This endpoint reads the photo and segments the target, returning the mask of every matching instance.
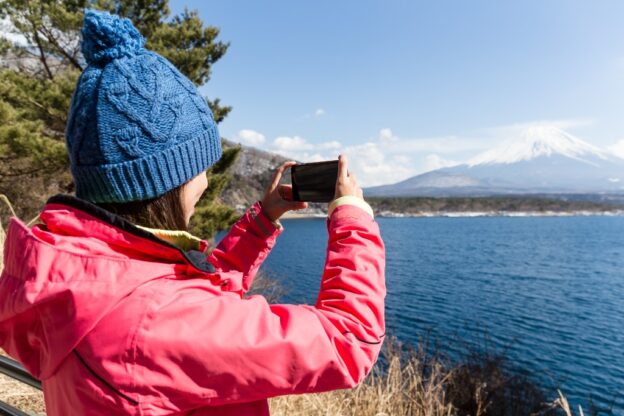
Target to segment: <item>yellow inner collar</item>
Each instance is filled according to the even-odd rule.
[[[200,250],[200,245],[201,239],[184,230],[167,230],[151,228],[138,225],[136,226],[153,234],[185,251],[192,250]]]

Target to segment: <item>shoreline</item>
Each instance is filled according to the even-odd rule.
[[[468,211],[464,212],[442,211],[436,211],[412,213],[385,211],[375,212],[375,217],[390,218],[434,218],[438,217],[459,218],[500,217],[576,217],[580,216],[584,217],[595,216],[624,216],[624,210],[604,211],[590,211],[586,210],[570,211]],[[316,212],[306,213],[289,211],[282,216],[281,219],[298,219],[325,218],[327,214],[323,212]]]
[[[382,211],[376,214],[376,216],[388,218],[398,218],[421,217],[429,218],[434,217],[465,217],[469,218],[474,217],[557,217],[598,216],[624,216],[624,210],[602,211],[574,210],[576,211],[469,211],[463,212],[443,211],[431,212],[407,213],[388,211]]]
[[[293,211],[287,211],[287,212],[283,214],[280,220],[285,219],[295,219],[318,218],[324,218],[328,215],[327,214],[326,212],[317,212],[313,211],[308,213],[309,212]]]

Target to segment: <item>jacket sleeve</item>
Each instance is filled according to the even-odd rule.
[[[159,397],[175,397],[180,406],[210,406],[249,401],[280,395],[318,392],[355,387],[368,374],[378,357],[385,333],[384,300],[386,292],[384,272],[385,266],[385,251],[377,223],[367,212],[353,205],[343,205],[336,208],[327,222],[329,234],[326,261],[316,305],[268,304],[264,296],[256,295],[243,299],[230,293],[208,299],[204,296],[182,296],[154,313],[143,344],[144,371],[151,371],[150,357],[158,357],[157,371],[165,371],[166,377],[151,376],[151,387]],[[162,384],[153,381],[163,379]],[[167,338],[167,333],[176,335]]]
[[[283,231],[281,225],[277,226],[266,216],[262,210],[261,202],[257,200],[231,228],[230,230],[208,257],[210,262],[215,266],[217,272],[238,272],[242,274],[242,294],[248,291],[259,268],[275,244],[277,238]]]

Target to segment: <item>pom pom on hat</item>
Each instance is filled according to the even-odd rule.
[[[137,54],[143,47],[145,40],[129,19],[110,14],[107,12],[89,9],[85,11],[84,20],[82,31],[82,52],[88,64],[105,64],[112,60],[125,56],[131,56]]]

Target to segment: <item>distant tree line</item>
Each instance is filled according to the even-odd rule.
[[[493,196],[489,197],[368,197],[367,200],[377,212],[386,211],[416,215],[421,213],[442,212],[559,212],[582,211],[598,212],[611,211],[624,208],[615,204],[585,200],[568,200],[556,198],[520,196]]]

